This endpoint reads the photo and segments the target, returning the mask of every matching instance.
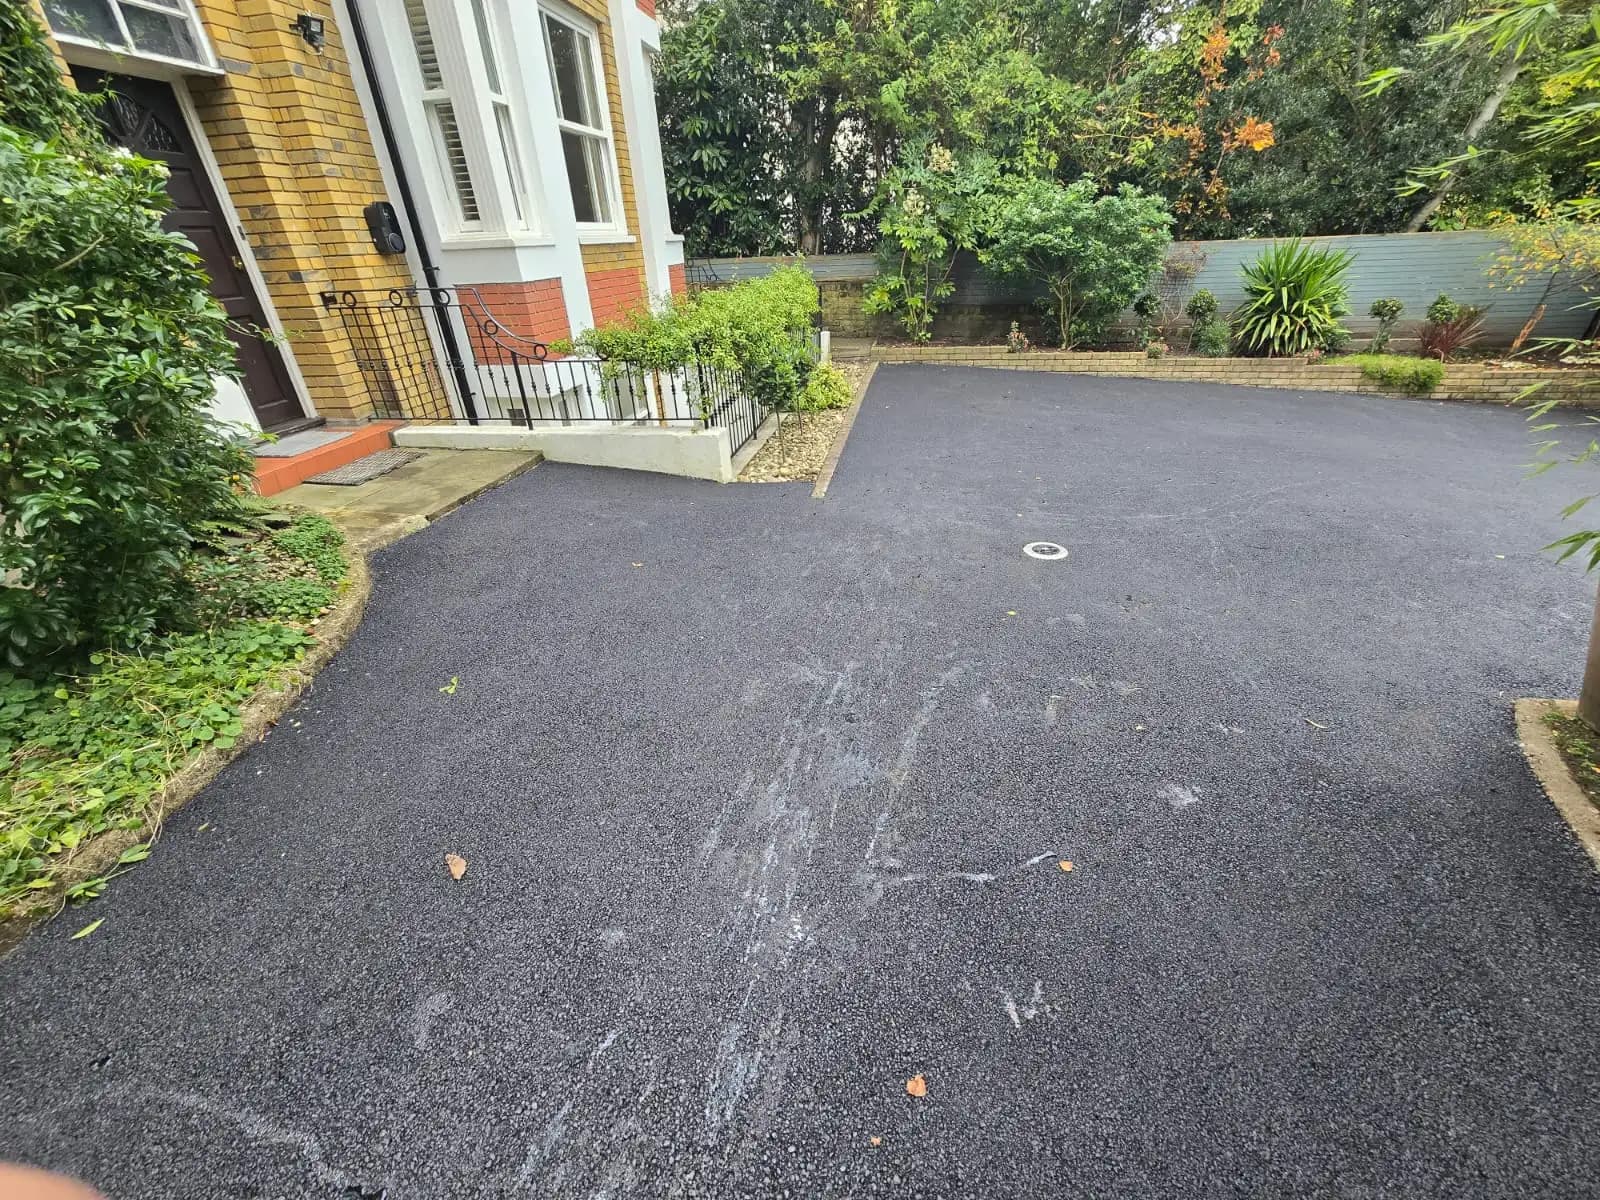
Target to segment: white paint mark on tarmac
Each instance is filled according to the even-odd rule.
[[[599,1042],[589,1058],[587,1070],[592,1072],[599,1060],[616,1041],[622,1031],[620,1026],[609,1031]]]
[[[529,1149],[516,1177],[516,1186],[520,1188],[528,1185],[548,1158],[565,1133],[566,1121],[574,1102],[569,1098],[546,1124],[540,1138]]]
[[[1158,794],[1159,798],[1163,799],[1175,810],[1180,810],[1199,803],[1201,798],[1194,789],[1174,783],[1168,783]]]
[[[413,1014],[413,1037],[414,1045],[417,1050],[426,1050],[434,1021],[450,1009],[454,1003],[453,993],[447,991],[439,991],[421,998],[415,1007]]]
[[[175,1106],[222,1119],[238,1127],[252,1142],[293,1147],[301,1154],[313,1179],[321,1185],[353,1191],[372,1188],[374,1181],[357,1177],[328,1163],[319,1141],[311,1135],[279,1125],[256,1113],[227,1105],[197,1093],[117,1086],[102,1094],[115,1099],[156,1102],[169,1108]]]
[[[600,931],[598,938],[602,945],[609,949],[614,949],[621,945],[626,939],[626,931],[618,927],[609,927]]]
[[[1060,702],[1066,698],[1053,693],[1048,699],[1045,709],[1045,720],[1052,725],[1058,723]]]
[[[1005,989],[1001,989],[1002,1005],[1008,1018],[1015,1027],[1020,1029],[1025,1022],[1030,1022],[1042,1014],[1054,1016],[1056,1005],[1046,1003],[1044,999],[1042,980],[1036,980],[1027,999],[1019,1003],[1010,991]]]

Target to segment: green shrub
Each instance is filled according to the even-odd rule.
[[[1404,310],[1404,303],[1396,298],[1380,298],[1373,301],[1369,308],[1369,316],[1378,321],[1378,327],[1368,351],[1374,354],[1383,354],[1391,339],[1393,329]]]
[[[854,393],[849,380],[839,368],[831,363],[819,363],[812,370],[802,390],[797,407],[804,411],[816,411],[847,408],[853,403]]]
[[[1336,325],[1333,329],[1329,330],[1318,348],[1330,355],[1343,353],[1348,350],[1353,337],[1350,331],[1341,325]]]
[[[1444,372],[1442,364],[1436,360],[1399,355],[1369,353],[1349,356],[1338,361],[1357,365],[1364,376],[1383,385],[1414,393],[1429,393],[1442,381]]]
[[[208,294],[207,279],[187,240],[160,227],[168,205],[161,164],[114,152],[85,127],[47,141],[16,129],[17,114],[8,106],[0,133],[0,448],[0,569],[13,585],[0,588],[0,660],[32,672],[89,647],[132,648],[173,625],[195,601],[185,564],[203,525],[243,518],[240,490],[251,473],[251,459],[209,416],[214,376],[233,372],[235,357],[222,310]],[[20,20],[13,11],[0,26],[0,34],[14,37]],[[37,56],[15,41],[5,48],[8,58]],[[7,106],[18,101],[9,78],[0,93]],[[38,99],[46,85],[34,79],[27,93]],[[76,106],[56,97],[68,117]]]
[[[1484,309],[1474,306],[1463,306],[1442,293],[1428,308],[1428,318],[1418,329],[1418,341],[1422,353],[1443,362],[1452,354],[1480,339],[1483,334]]]
[[[309,513],[297,517],[291,525],[273,534],[272,541],[279,549],[311,566],[324,583],[336,583],[344,577],[347,567],[341,548],[345,541],[340,530],[324,517]]]
[[[697,360],[742,373],[762,404],[783,412],[795,405],[812,367],[807,337],[821,302],[812,276],[802,267],[784,267],[764,277],[722,288],[702,290],[695,298],[678,298],[661,311],[641,309],[604,328],[592,329],[555,348],[589,354],[612,363],[627,363],[648,370],[674,370]]]
[[[958,158],[947,148],[923,140],[910,142],[902,149],[901,160],[881,183],[868,212],[876,218],[881,239],[878,250],[879,272],[866,292],[864,305],[866,312],[892,314],[913,341],[928,341],[939,304],[955,290],[950,278],[959,251],[976,249],[993,171],[992,162],[977,156]]]
[[[1213,319],[1196,327],[1193,332],[1192,347],[1199,354],[1205,357],[1218,358],[1228,356],[1232,342],[1232,334],[1227,322]]]
[[[1249,353],[1276,356],[1300,355],[1323,348],[1339,327],[1339,319],[1349,311],[1344,277],[1353,257],[1347,252],[1314,247],[1299,240],[1272,244],[1255,262],[1246,265],[1242,272],[1247,299],[1235,314],[1239,345]]]
[[[1001,281],[1042,285],[1049,293],[1062,347],[1070,349],[1080,341],[1097,339],[1111,322],[1140,294],[1160,266],[1171,241],[1172,218],[1163,200],[1125,183],[1115,192],[1099,196],[1095,182],[1084,178],[1064,187],[1050,179],[1033,179],[1016,186],[995,204],[990,244],[979,253],[987,270]]]
[[[1219,310],[1219,304],[1215,296],[1210,290],[1202,288],[1194,292],[1185,307],[1185,312],[1196,330],[1213,322]]]
[[[1438,324],[1446,324],[1455,320],[1461,315],[1462,306],[1447,294],[1441,292],[1429,305],[1426,311],[1426,319],[1429,323]]]
[[[251,695],[303,657],[312,640],[303,629],[270,621],[243,621],[205,632],[157,638],[140,655],[93,654],[93,674],[59,684],[40,684],[0,670],[0,762],[4,762],[7,784],[0,801],[0,919],[52,882],[61,856],[92,835],[115,829],[139,829],[169,775],[188,755],[210,746],[230,747],[241,731],[240,708]]]
[[[1146,345],[1145,350],[1147,358],[1154,360],[1164,358],[1169,348],[1165,342],[1158,340],[1152,340]]]
[[[302,578],[265,579],[246,589],[241,599],[242,604],[255,615],[295,621],[309,621],[327,610],[335,599],[335,591],[323,582]]]

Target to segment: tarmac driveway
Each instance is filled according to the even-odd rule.
[[[1574,471],[1524,480],[1529,434],[1516,412],[1417,401],[924,367],[880,368],[826,501],[802,485],[728,486],[546,464],[378,556],[376,593],[361,631],[279,728],[170,823],[152,860],[108,889],[95,936],[71,943],[72,917],[43,928],[0,967],[0,1152],[81,1173],[117,1197],[1163,1196],[1575,1197],[1600,1178],[1600,890],[1596,875],[1526,771],[1513,737],[1512,697],[1575,693],[1593,594],[1581,573],[1539,554],[1583,481]],[[1064,564],[1021,555],[1038,537],[1070,547]],[[446,850],[470,860],[459,884],[444,872]]]

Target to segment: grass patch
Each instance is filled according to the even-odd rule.
[[[282,680],[316,641],[310,626],[333,602],[347,569],[340,532],[323,517],[308,514],[278,529],[231,533],[190,567],[199,598],[192,628],[171,632],[132,654],[91,654],[83,670],[41,680],[0,673],[0,920],[37,908],[58,882],[75,849],[100,833],[148,830],[157,801],[170,778],[201,750],[232,747],[241,730],[241,711],[253,694]],[[109,875],[67,887],[64,898],[75,902],[97,896]],[[122,869],[148,854],[148,843],[125,851],[116,869]]]
[[[1338,363],[1358,366],[1365,377],[1381,384],[1412,393],[1430,393],[1443,379],[1444,367],[1438,360],[1391,354],[1357,354],[1337,358]]]
[[[1557,747],[1575,779],[1591,803],[1600,808],[1600,735],[1579,719],[1552,712],[1545,717]]]

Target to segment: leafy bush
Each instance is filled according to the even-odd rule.
[[[946,148],[921,142],[909,144],[898,167],[885,179],[870,211],[877,216],[880,235],[879,274],[866,292],[866,312],[893,314],[914,341],[928,341],[939,304],[955,290],[950,278],[958,252],[976,247],[993,166],[981,157],[960,161]]]
[[[1348,349],[1353,338],[1349,330],[1341,325],[1337,325],[1328,332],[1320,346],[1316,348],[1327,354],[1342,354]]]
[[[240,707],[255,691],[304,656],[312,638],[302,629],[270,621],[244,621],[201,633],[172,636],[153,642],[142,655],[92,654],[94,673],[63,685],[40,684],[0,671],[0,755],[6,763],[8,784],[0,799],[0,918],[8,915],[33,892],[51,886],[61,856],[90,836],[113,829],[140,829],[168,776],[189,754],[209,746],[230,747],[240,732]]]
[[[1380,354],[1384,352],[1391,339],[1393,329],[1404,310],[1404,303],[1396,298],[1381,298],[1373,301],[1369,309],[1369,316],[1377,320],[1379,324],[1370,347],[1370,354]]]
[[[0,448],[0,570],[12,585],[0,588],[0,642],[11,665],[34,672],[84,647],[132,648],[173,624],[195,601],[185,567],[200,527],[243,517],[240,489],[251,472],[251,459],[208,414],[214,376],[233,372],[235,355],[222,314],[188,241],[160,227],[168,205],[162,165],[112,151],[84,126],[71,138],[42,139],[0,124]]]
[[[1169,348],[1165,342],[1158,340],[1152,340],[1146,345],[1145,350],[1147,358],[1154,360],[1164,358]]]
[[[1417,332],[1422,353],[1444,362],[1454,353],[1482,338],[1484,310],[1478,307],[1461,305],[1446,294],[1440,294],[1427,308],[1427,318]]]
[[[849,380],[839,368],[831,363],[819,363],[812,370],[802,390],[797,407],[803,411],[816,411],[847,408],[854,402],[854,392]]]
[[[1205,357],[1220,358],[1228,355],[1232,345],[1232,334],[1229,326],[1225,321],[1212,320],[1195,327],[1192,338],[1192,347],[1199,354]]]
[[[140,829],[165,782],[193,752],[211,746],[230,747],[241,730],[240,709],[255,691],[301,658],[314,641],[306,626],[329,606],[347,569],[340,532],[319,515],[303,515],[270,537],[260,530],[224,541],[189,565],[201,628],[156,636],[135,653],[95,652],[86,657],[86,671],[43,683],[0,670],[0,765],[8,784],[0,790],[0,919],[54,882],[59,859],[86,838],[112,829]],[[67,897],[82,898],[94,888],[76,884]]]
[[[1426,320],[1431,323],[1438,324],[1446,324],[1458,318],[1462,311],[1462,306],[1447,294],[1441,292],[1429,305],[1426,311]]]
[[[1020,353],[1025,352],[1031,348],[1031,344],[1026,334],[1021,330],[1018,322],[1012,321],[1007,336],[1007,348],[1009,353]]]
[[[1201,288],[1197,290],[1190,298],[1185,308],[1185,312],[1196,329],[1206,326],[1214,320],[1219,310],[1219,304],[1214,294],[1208,289]]]
[[[809,343],[801,334],[809,330],[820,307],[819,292],[809,272],[798,266],[781,268],[764,277],[721,288],[703,290],[692,298],[677,298],[660,312],[642,308],[605,328],[593,329],[555,348],[589,354],[610,362],[631,364],[647,370],[671,371],[697,360],[742,373],[764,406],[783,412],[795,405],[812,367]]]
[[[291,525],[273,534],[272,540],[279,549],[311,566],[324,583],[336,583],[344,577],[347,567],[341,548],[345,542],[341,531],[324,517],[312,512],[298,517]]]
[[[1251,353],[1275,356],[1301,355],[1322,348],[1339,327],[1339,319],[1349,311],[1344,277],[1353,257],[1347,252],[1315,247],[1296,240],[1273,244],[1242,271],[1247,299],[1235,314],[1240,347]]]
[[[1049,179],[1032,179],[1016,186],[996,206],[989,245],[979,254],[988,271],[1000,280],[1041,285],[1049,292],[1062,346],[1069,349],[1082,340],[1095,338],[1140,294],[1161,264],[1170,242],[1172,218],[1162,200],[1125,183],[1116,192],[1098,196],[1095,182],[1083,178],[1065,187]]]
[[[1387,386],[1414,393],[1429,393],[1442,381],[1444,372],[1442,364],[1436,360],[1399,355],[1367,353],[1350,356],[1340,361],[1357,365],[1364,376]]]

